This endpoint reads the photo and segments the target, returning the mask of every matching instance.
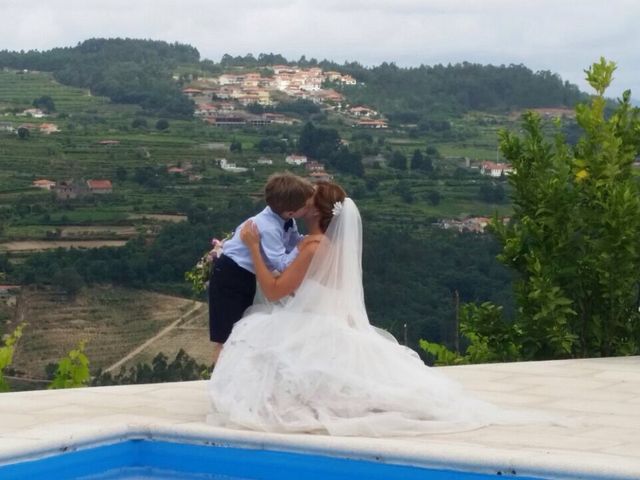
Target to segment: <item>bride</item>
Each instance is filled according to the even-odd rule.
[[[319,183],[304,218],[309,233],[299,246],[299,256],[282,275],[275,277],[268,270],[260,253],[258,232],[250,222],[242,228],[241,237],[251,250],[259,286],[267,299],[273,301],[287,297],[285,301],[251,308],[243,319],[236,324],[215,367],[208,388],[213,409],[208,421],[223,426],[273,432],[302,432],[360,436],[418,435],[423,433],[461,430],[495,422],[501,415],[494,406],[473,398],[457,384],[423,363],[415,352],[401,345],[388,333],[371,325],[365,307],[362,282],[362,226],[358,209],[342,188],[332,182]]]

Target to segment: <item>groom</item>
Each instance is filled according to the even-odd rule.
[[[261,250],[269,270],[282,272],[294,260],[298,253],[297,245],[302,237],[299,233],[294,219],[303,216],[308,199],[313,196],[314,189],[310,182],[288,172],[272,174],[265,185],[264,194],[267,207],[251,219],[256,225],[260,233]],[[255,270],[251,258],[250,251],[240,238],[241,227],[237,227],[231,239],[224,242],[222,255],[215,261],[209,285],[209,317],[210,339],[214,344],[213,363],[215,363],[235,323],[240,319],[247,308],[252,305],[256,290]]]

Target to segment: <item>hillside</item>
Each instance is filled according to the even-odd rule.
[[[86,341],[86,351],[92,371],[105,368],[119,360],[152,336],[193,308],[194,304],[191,300],[149,292],[112,287],[98,286],[84,291],[73,298],[51,289],[24,289],[17,300],[18,317],[27,323],[23,336],[16,351],[13,366],[18,375],[44,379],[46,366],[50,363],[56,363],[82,340]],[[206,330],[202,334],[192,338],[192,342],[181,346],[189,353],[208,345],[208,334]]]
[[[496,67],[472,65],[403,69],[389,64],[374,68],[328,62],[299,63],[276,78],[272,66],[282,58],[261,56],[254,60],[226,58],[219,63],[200,61],[194,49],[151,42],[133,42],[131,52],[126,52],[127,41],[87,41],[76,48],[37,53],[0,52],[0,244],[0,269],[7,274],[7,281],[29,286],[25,299],[35,307],[27,313],[42,322],[52,341],[48,343],[34,331],[21,345],[29,348],[16,365],[30,375],[40,375],[43,367],[73,346],[85,327],[92,337],[87,349],[93,368],[113,365],[177,320],[176,326],[130,358],[126,365],[152,359],[159,350],[171,355],[183,347],[202,364],[207,362],[206,321],[202,315],[177,321],[191,300],[175,298],[193,295],[183,277],[208,247],[211,237],[223,237],[244,218],[262,208],[261,189],[269,174],[286,169],[307,177],[312,170],[285,162],[286,155],[304,153],[347,190],[363,213],[366,296],[372,321],[415,346],[420,338],[447,342],[454,336],[455,294],[461,302],[493,300],[512,307],[511,276],[496,262],[497,243],[482,233],[489,216],[507,217],[512,213],[507,179],[480,174],[484,161],[502,161],[497,149],[499,129],[517,130],[522,107],[553,104],[557,109],[540,109],[547,136],[555,133],[554,117],[575,126],[568,107],[576,101],[575,89],[551,74],[531,72],[522,66]],[[335,89],[347,98],[341,105],[293,99],[305,92],[269,91],[269,99],[286,105],[286,114],[274,110],[281,104],[261,106],[217,97],[226,93],[220,74],[248,84],[244,95],[261,82],[286,83],[287,76],[310,77],[313,68],[343,72],[332,78],[357,78],[356,85],[320,84],[323,90]],[[154,108],[158,91],[185,99],[182,89],[200,96],[195,103],[202,113],[214,103],[237,112],[270,112],[287,123],[250,122],[237,125],[218,125],[203,118]],[[356,101],[378,108],[386,128],[371,128],[361,124]],[[63,286],[59,279],[72,279],[81,292],[75,301],[53,292],[52,287]],[[78,198],[67,198],[33,183],[37,180],[74,187]],[[168,315],[153,315],[154,294],[146,292],[136,304],[133,292],[153,291],[171,294],[158,304]],[[172,86],[168,91],[151,82],[149,92],[141,92],[146,75],[155,72]],[[87,192],[88,179],[111,184],[108,194]],[[462,94],[493,84],[483,103]],[[73,334],[47,323],[45,311],[65,325],[75,325]],[[100,71],[110,78],[111,91],[98,84]],[[122,306],[117,306],[107,292],[122,292]],[[41,113],[31,109],[40,102],[55,108]],[[233,172],[222,168],[222,159],[241,168]],[[146,51],[150,63],[132,64]],[[108,339],[103,351],[95,343],[98,336]],[[78,78],[64,77],[76,67]],[[131,73],[141,84],[125,80]],[[450,83],[460,95],[453,99]],[[135,330],[123,341],[129,326]],[[459,235],[461,228],[474,232]]]

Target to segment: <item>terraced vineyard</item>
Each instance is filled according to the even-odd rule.
[[[28,289],[23,291],[18,301],[18,317],[28,323],[16,352],[13,366],[22,376],[43,378],[47,363],[55,363],[82,340],[86,341],[86,353],[91,363],[92,371],[111,365],[193,307],[194,302],[187,299],[143,291],[111,287],[94,287],[85,290],[73,300],[53,290],[40,290]],[[204,341],[209,342],[205,335]]]

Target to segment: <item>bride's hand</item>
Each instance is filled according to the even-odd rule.
[[[246,245],[250,247],[259,244],[260,240],[260,234],[257,227],[253,221],[249,219],[242,228],[240,234],[241,239]]]

